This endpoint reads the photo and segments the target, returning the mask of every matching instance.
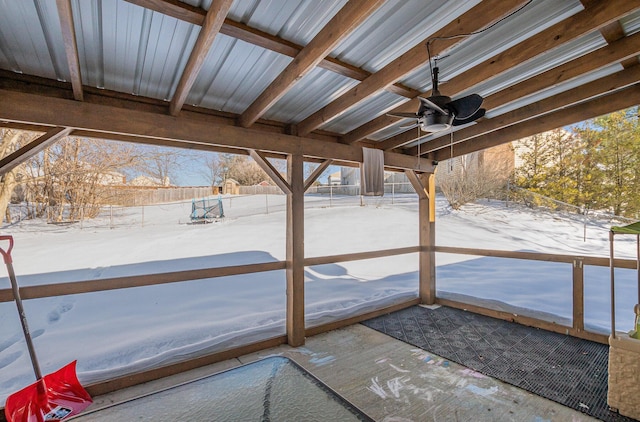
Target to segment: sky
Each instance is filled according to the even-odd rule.
[[[285,333],[285,271],[270,272],[23,301],[42,371],[46,375],[76,359],[79,378],[85,384],[148,369]],[[0,233],[14,235],[13,261],[19,284],[25,286],[285,260],[285,195],[222,197],[225,217],[211,224],[190,224],[191,202],[116,209],[95,219],[64,226],[29,220],[3,227]],[[443,198],[437,198],[436,237],[437,245],[608,257],[608,221],[589,221],[585,229],[582,217],[550,213],[492,201],[466,205],[458,210],[451,209]],[[484,303],[561,322],[571,317],[571,265],[437,253],[437,295]],[[309,195],[305,197],[305,257],[313,257],[414,246],[418,243],[417,196],[405,195],[366,198],[362,207],[359,197],[325,197]],[[412,254],[305,268],[306,326],[313,326],[418,297],[418,254]],[[0,303],[0,399],[35,381],[14,302]],[[585,268],[585,325],[601,333],[609,331],[609,268]],[[633,306],[637,297],[635,270],[617,271],[617,328],[628,331],[633,325]],[[635,259],[635,236],[616,240],[617,257]],[[0,269],[0,288],[11,288],[5,270]]]

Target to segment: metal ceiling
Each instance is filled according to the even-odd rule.
[[[210,9],[227,0],[0,0],[0,88],[34,93],[33,82],[58,81],[57,87],[70,93],[75,74],[69,51],[77,57],[81,86],[75,89],[142,102],[174,102],[181,83],[188,83],[183,104],[229,118],[227,124],[252,128],[252,123],[239,123],[269,93],[273,97],[257,112],[258,130],[267,122],[271,129],[295,135],[297,125],[312,128],[308,136],[323,141],[380,147],[386,141],[386,148],[409,148],[417,142],[388,140],[404,132],[402,120],[392,125],[380,122],[387,112],[414,104],[416,95],[428,95],[431,88],[425,41],[436,34],[450,36],[473,27],[475,19],[498,23],[483,32],[451,41],[435,40],[432,45],[454,44],[439,56],[443,92],[453,96],[476,92],[486,97],[500,93],[568,63],[640,30],[640,4],[635,0],[590,1],[510,0],[510,12],[524,5],[516,14],[480,12],[492,0],[383,0],[352,27],[344,30],[334,21],[349,15],[344,11],[355,3],[344,0],[236,0],[231,3],[223,26],[208,50],[198,50],[198,41]],[[545,98],[554,98],[575,87],[627,70],[637,64],[639,53],[543,87],[487,111],[484,121],[525,108]],[[285,87],[279,86],[280,77],[315,52],[314,42],[326,35],[329,25],[337,40],[310,67],[302,69]],[[513,55],[522,56],[514,64],[466,87],[457,83],[496,61],[509,61]],[[520,51],[533,48],[527,44],[537,34],[543,36],[553,30],[557,37],[539,38],[549,46],[529,57]],[[72,30],[78,46],[72,46],[64,36],[64,13],[60,12],[65,4],[72,10]],[[621,9],[614,18],[590,18],[585,8],[592,8],[594,16]],[[581,25],[585,27],[580,35],[564,40],[564,32],[573,33]],[[407,65],[411,55],[423,57],[416,65]],[[421,137],[419,142],[426,142],[443,134]],[[12,120],[0,114],[0,121],[7,125]],[[196,71],[190,60],[202,63]]]

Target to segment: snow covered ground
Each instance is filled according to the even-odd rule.
[[[80,381],[88,383],[181,360],[193,356],[285,333],[285,271],[273,271],[255,274],[24,301],[26,312],[43,372],[47,374],[77,358]],[[285,256],[285,196],[259,196],[224,198],[225,218],[212,224],[188,225],[191,203],[118,209],[94,220],[62,226],[31,220],[2,228],[1,233],[15,236],[14,264],[20,286],[24,286],[283,260]],[[437,200],[436,236],[438,245],[490,249],[547,252],[580,256],[608,256],[608,222],[588,223],[586,242],[581,219],[488,202],[469,205],[458,211],[449,209],[443,199]],[[470,296],[499,308],[516,307],[563,322],[572,317],[571,264],[443,254],[436,256],[438,295],[453,297]],[[314,257],[418,245],[416,195],[400,195],[390,199],[367,198],[365,207],[358,198],[308,196],[305,201],[305,256]],[[318,266],[306,268],[305,304],[308,327],[417,297],[417,253],[399,256]],[[14,302],[0,303],[0,400],[34,381]],[[605,333],[610,325],[609,268],[585,267],[585,325]],[[637,297],[635,270],[617,271],[617,314],[619,330],[629,330],[633,322],[633,306]],[[616,257],[635,259],[635,236],[616,239]],[[0,270],[0,288],[10,288],[5,270]]]

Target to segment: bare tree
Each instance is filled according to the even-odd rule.
[[[188,151],[175,148],[159,147],[137,146],[137,154],[140,158],[136,165],[134,170],[155,180],[157,184],[166,186],[178,179],[179,171],[187,161],[194,158]]]
[[[18,185],[25,167],[24,163],[3,174],[0,180],[0,222],[4,218],[7,222],[11,222],[10,210],[8,206],[11,200],[15,189]],[[4,157],[10,154],[22,146],[30,142],[39,135],[35,132],[31,132],[8,129],[0,129],[0,157]]]
[[[509,143],[501,146],[455,158],[440,164],[436,176],[436,182],[452,207],[456,209],[466,203],[474,201],[479,198],[494,197],[501,197],[508,181],[513,173],[514,166],[513,149]]]
[[[46,216],[50,221],[76,220],[82,217],[89,218],[94,217],[99,213],[100,207],[110,202],[114,193],[112,186],[125,184],[124,174],[120,172],[124,168],[135,166],[141,159],[134,146],[115,142],[69,137],[51,146],[30,161],[26,169],[24,182],[26,194],[24,199],[29,202],[35,216]]]

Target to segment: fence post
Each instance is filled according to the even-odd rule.
[[[142,211],[141,222],[141,227],[144,227],[144,205],[141,206]]]
[[[392,198],[391,202],[393,206],[394,203],[395,191],[395,184],[394,182],[390,183],[392,184]]]
[[[330,186],[330,209],[332,206],[332,202],[333,190],[333,186],[332,184],[328,185]]]
[[[268,194],[265,194],[266,211],[266,214],[269,214],[268,197]]]
[[[81,212],[80,227],[81,231],[83,229],[84,213],[84,206],[81,206]]]
[[[573,261],[573,329],[579,332],[584,331],[584,274],[583,257],[576,257]]]

